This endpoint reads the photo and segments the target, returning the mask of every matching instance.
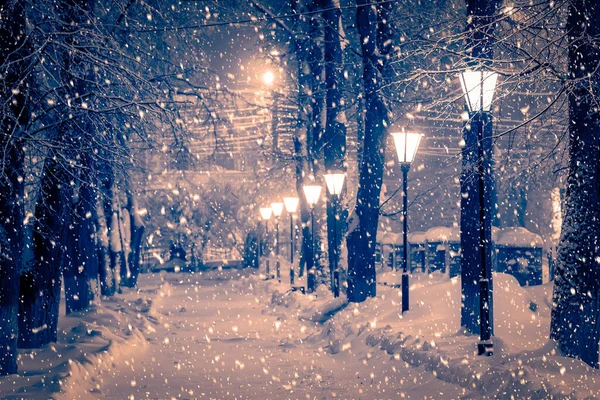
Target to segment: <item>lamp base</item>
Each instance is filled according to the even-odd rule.
[[[490,339],[489,341],[480,341],[477,346],[478,348],[478,355],[483,356],[492,356],[494,353],[493,348],[493,344]]]

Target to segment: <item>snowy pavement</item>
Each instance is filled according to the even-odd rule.
[[[114,399],[398,399],[568,398],[589,399],[600,398],[600,374],[578,361],[558,356],[552,344],[548,342],[551,284],[522,289],[510,275],[495,274],[495,355],[489,359],[475,355],[477,338],[462,332],[460,326],[460,281],[437,274],[414,274],[411,280],[411,311],[400,314],[401,291],[393,287],[401,276],[393,271],[378,271],[378,296],[359,304],[347,303],[344,297],[334,299],[323,285],[311,296],[289,291],[286,275],[281,282],[267,280],[255,270],[213,271],[200,274],[174,273],[145,274],[140,277],[139,288],[105,300],[88,312],[61,318],[59,342],[44,349],[21,351],[20,374],[0,379],[0,398]]]
[[[207,277],[168,274],[163,276],[167,282],[162,288],[153,309],[158,318],[153,332],[146,333],[150,345],[139,354],[132,355],[119,367],[101,373],[96,380],[100,386],[94,394],[107,399],[139,398],[167,399],[171,398],[254,399],[396,398],[402,396],[408,398],[457,398],[463,388],[437,380],[432,374],[407,366],[379,350],[360,358],[349,352],[331,354],[325,347],[329,344],[323,340],[306,340],[318,333],[319,325],[313,322],[300,320],[294,315],[289,315],[285,307],[264,311],[265,296],[257,296],[251,287],[243,287],[237,279],[229,280],[236,272],[230,271],[227,278],[211,279]],[[144,276],[139,287],[155,285],[156,277]]]

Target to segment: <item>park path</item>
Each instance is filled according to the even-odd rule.
[[[463,392],[463,388],[440,381],[422,368],[413,368],[375,348],[360,357],[350,352],[331,354],[323,348],[328,344],[306,339],[321,328],[313,323],[302,323],[285,308],[265,310],[265,299],[242,287],[234,270],[224,275],[201,275],[169,274],[160,276],[141,276],[139,294],[130,293],[125,296],[155,296],[150,327],[144,333],[149,343],[145,349],[116,363],[97,378],[97,389],[92,393],[99,398],[112,399],[326,399],[424,398],[445,399],[458,398]],[[160,285],[159,278],[168,282],[157,295],[156,290]]]

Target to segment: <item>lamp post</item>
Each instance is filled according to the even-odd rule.
[[[477,150],[479,205],[479,239],[481,272],[479,281],[480,303],[479,307],[480,313],[480,339],[478,345],[478,355],[493,356],[493,344],[491,340],[492,329],[491,312],[493,294],[490,290],[491,270],[491,197],[486,187],[491,171],[491,143],[484,143],[484,139],[491,139],[491,105],[498,76],[495,72],[483,70],[468,70],[460,73],[460,80],[469,113],[472,128],[474,126],[477,132]]]
[[[285,206],[286,210],[289,215],[290,227],[290,285],[294,286],[294,235],[293,214],[296,212],[299,201],[299,198],[295,197],[286,197],[283,199]]]
[[[346,174],[342,172],[337,172],[333,173],[328,173],[324,175],[327,187],[330,194],[332,196],[334,212],[334,228],[333,226],[334,238],[333,242],[334,244],[333,249],[328,250],[333,253],[333,265],[330,265],[330,275],[331,287],[334,297],[339,297],[340,287],[339,281],[338,258],[337,224],[339,203],[339,197],[342,191]]]
[[[316,289],[316,278],[315,274],[316,258],[315,244],[314,223],[314,207],[318,202],[322,187],[319,185],[304,185],[303,190],[308,204],[311,210],[311,236],[312,244],[311,242],[312,258],[312,267],[308,269],[307,274],[307,289],[308,293],[313,293]]]
[[[284,203],[279,202],[271,203],[271,207],[274,217],[275,215],[276,227],[276,237],[275,241],[276,261],[276,275],[279,282],[281,281],[280,276],[280,271],[279,248],[279,219],[283,211]]]
[[[403,176],[403,232],[403,261],[402,286],[402,313],[409,310],[409,278],[408,223],[408,204],[407,187],[408,173],[417,151],[422,135],[418,133],[400,132],[398,133],[392,133],[397,153]]]
[[[268,248],[268,222],[271,217],[272,211],[271,207],[262,207],[264,208],[260,208],[260,213],[262,218],[265,222],[265,232],[267,248]],[[267,254],[267,257],[265,261],[266,269],[266,274],[268,280],[270,277],[270,262]]]

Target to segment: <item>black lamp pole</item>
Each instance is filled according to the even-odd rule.
[[[276,275],[279,282],[281,282],[280,275],[280,270],[279,249],[279,217],[276,216],[276,243],[275,247],[276,255]]]
[[[314,230],[314,204],[311,207],[311,238],[312,244],[311,242],[312,256],[312,265],[310,269],[308,269],[307,280],[307,289],[308,293],[314,292],[316,288],[316,278],[315,274],[316,266],[315,241]]]
[[[332,287],[332,291],[335,298],[339,297],[340,289],[338,262],[338,256],[337,233],[337,219],[338,211],[339,195],[333,193],[332,197],[334,210],[334,241],[335,245],[333,249],[334,263],[333,268]]]
[[[294,279],[295,281],[294,272],[294,232],[293,219],[293,215],[290,211],[289,215],[290,223],[290,284],[294,286]]]
[[[410,169],[410,163],[401,163],[401,168],[403,175],[403,262],[402,285],[402,312],[409,311],[409,279],[408,256],[408,206],[407,185],[408,173]]]
[[[265,242],[266,246],[265,251],[266,249],[267,256],[265,260],[266,268],[266,278],[270,280],[270,270],[269,249],[269,230],[268,219],[265,223],[265,234],[266,238]]]
[[[478,150],[478,175],[479,197],[479,217],[480,227],[479,234],[481,273],[479,284],[480,294],[480,340],[478,344],[478,355],[493,355],[493,344],[490,339],[491,339],[492,328],[490,314],[491,301],[489,282],[491,255],[488,240],[491,240],[491,219],[486,216],[486,208],[491,213],[489,197],[486,191],[486,182],[490,167],[490,149],[484,149],[484,131],[488,124],[490,116],[488,112],[480,110],[476,115]]]

